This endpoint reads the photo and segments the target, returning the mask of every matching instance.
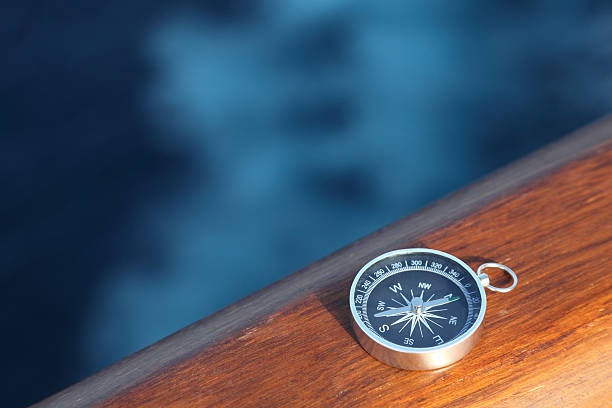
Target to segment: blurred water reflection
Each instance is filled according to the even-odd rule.
[[[330,252],[607,112],[612,104],[611,11],[595,3],[507,5],[432,5],[382,2],[357,9],[349,2],[229,2],[195,4],[106,3],[86,8],[56,8],[35,2],[10,8],[1,17],[8,57],[0,68],[2,115],[3,234],[2,238],[3,346],[16,352],[6,358],[4,386],[9,406],[33,402],[272,282]]]

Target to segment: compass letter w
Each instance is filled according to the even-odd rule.
[[[402,290],[401,284],[399,283],[397,283],[392,286],[388,288],[395,293],[397,293],[398,290]]]

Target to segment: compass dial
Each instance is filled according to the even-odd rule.
[[[362,269],[354,281],[351,293],[351,310],[368,336],[385,345],[407,350],[435,348],[459,341],[481,322],[484,314],[484,291],[475,274],[461,261],[447,254],[431,250],[395,251],[378,258],[371,262]]]

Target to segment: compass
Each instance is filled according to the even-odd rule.
[[[500,292],[509,292],[517,285],[517,278],[514,272],[506,266],[498,263],[486,263],[481,265],[476,273],[460,259],[444,252],[430,249],[416,248],[397,250],[383,254],[367,263],[356,275],[350,290],[350,306],[355,332],[360,343],[367,352],[384,363],[400,368],[414,370],[426,370],[447,366],[464,357],[478,341],[486,308],[486,298],[484,288]],[[491,287],[487,274],[480,272],[488,268],[499,268],[512,276],[513,282],[511,286],[504,288]]]

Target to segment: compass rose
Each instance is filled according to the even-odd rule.
[[[423,330],[422,326],[424,326],[433,334],[435,334],[430,324],[437,326],[441,328],[444,327],[433,319],[447,320],[449,318],[435,314],[447,310],[446,308],[436,308],[459,299],[459,297],[453,297],[451,293],[440,299],[432,300],[434,293],[425,301],[423,301],[424,295],[424,289],[419,296],[415,296],[411,288],[410,292],[413,299],[408,300],[402,292],[399,293],[404,303],[392,298],[393,301],[400,305],[400,307],[391,307],[387,310],[376,314],[375,317],[379,317],[402,316],[391,324],[391,326],[404,323],[399,330],[400,334],[410,324],[410,337],[417,326],[420,334],[423,339]]]

